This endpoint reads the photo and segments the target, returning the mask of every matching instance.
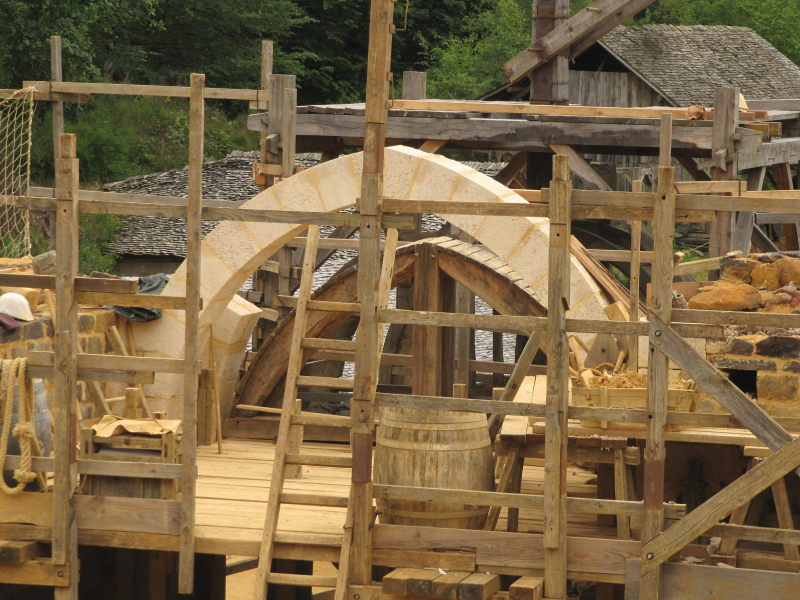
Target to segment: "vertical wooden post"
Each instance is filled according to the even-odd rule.
[[[182,443],[181,508],[179,571],[179,593],[187,594],[192,592],[194,569],[194,539],[198,385],[199,373],[198,362],[199,339],[201,246],[202,174],[204,147],[204,93],[205,75],[193,73],[190,78],[189,137],[186,273],[186,293],[184,356],[184,393],[182,411],[183,428]]]
[[[54,342],[54,461],[53,535],[52,544],[52,559],[55,564],[67,565],[71,586],[55,588],[55,600],[76,600],[78,596],[78,563],[77,530],[73,502],[74,489],[77,482],[76,443],[77,416],[74,401],[77,379],[77,306],[74,283],[78,267],[78,213],[79,167],[76,150],[77,137],[73,134],[61,134],[58,145],[61,153],[56,161],[56,314]]]
[[[415,71],[404,71],[402,82],[402,99],[419,100],[427,98],[427,73]]]
[[[735,88],[718,88],[715,90],[714,117],[712,131],[712,160],[718,161],[716,166],[711,168],[711,179],[716,180],[726,180],[737,179],[737,167],[735,150],[735,131],[739,123],[739,90]],[[720,256],[730,251],[733,213],[717,211],[716,220],[712,224],[709,242],[710,246],[710,256]]]
[[[534,104],[568,104],[569,86],[568,50],[533,71],[530,76],[530,102]],[[532,45],[535,49],[537,41],[553,30],[559,24],[569,17],[569,0],[532,0]],[[529,152],[527,156],[526,180],[528,189],[538,189],[548,185],[548,177],[553,168],[550,154]]]
[[[292,128],[287,122],[287,109],[285,102],[287,98],[284,93],[284,89],[296,89],[296,75],[272,74],[269,79],[270,86],[269,101],[269,117],[266,137],[262,141],[261,157],[263,163],[283,165],[283,157],[287,142],[286,137]],[[266,188],[274,184],[275,176],[266,174]],[[294,151],[294,140],[290,144],[290,152]],[[289,176],[282,171],[282,176]]]
[[[753,238],[753,230],[756,226],[755,221],[755,213],[751,212],[739,212],[735,214],[735,221],[733,231],[731,237],[731,251],[741,251],[744,256],[748,256],[750,252],[751,242]],[[748,191],[760,191],[764,183],[767,167],[757,167],[746,172],[747,180],[747,187]]]
[[[281,151],[282,177],[287,178],[294,174],[295,165],[296,131],[297,93],[296,86],[283,88],[283,101],[280,138],[281,142]]]
[[[463,327],[453,329],[454,351],[454,382],[467,386],[467,398],[471,379],[471,373],[469,367],[469,362],[472,357],[473,349],[473,331],[469,328]],[[456,282],[454,286],[454,312],[463,314],[474,313],[474,296],[470,290]],[[470,236],[459,229],[455,235],[459,240],[469,241]]]
[[[377,292],[380,269],[380,218],[383,193],[384,152],[388,117],[387,105],[390,70],[394,3],[390,0],[371,0],[367,82],[366,89],[364,147],[361,196],[356,205],[361,214],[358,265],[358,295],[361,309],[355,356],[355,372],[354,391],[351,406],[352,428],[351,432],[352,466],[353,542],[351,557],[349,584],[369,584],[372,578],[371,530],[373,518],[372,497],[372,443],[374,427],[373,411],[380,355],[375,351],[378,343]]]
[[[414,359],[412,373],[412,393],[420,395],[442,395],[442,327],[427,325],[415,325],[412,329],[412,352]],[[441,279],[437,262],[437,252],[434,247],[423,245],[415,250],[413,301],[414,311],[440,311],[442,307]]]
[[[567,156],[554,156],[553,161],[553,179],[549,190],[550,230],[548,300],[548,342],[545,447],[544,522],[543,542],[544,548],[545,597],[555,599],[564,598],[566,594],[566,484],[567,438],[566,417],[568,394],[568,381],[569,347],[565,327],[566,313],[569,307],[570,285],[571,179]]]
[[[258,106],[258,110],[268,110],[269,104],[267,100],[270,88],[270,79],[273,71],[274,53],[274,44],[272,40],[261,40],[261,47],[260,74],[260,81],[259,92],[264,92],[264,98],[259,93]]]
[[[54,160],[58,160],[61,157],[60,152],[60,139],[64,132],[64,101],[55,101],[51,103],[52,113],[52,125],[54,152]],[[62,49],[61,36],[50,36],[51,65],[51,81],[63,82]]]
[[[631,225],[631,257],[629,282],[630,286],[629,309],[629,320],[633,322],[638,321],[639,317],[641,261],[641,236],[642,224],[641,220],[632,220]],[[639,367],[639,335],[630,335],[629,344],[628,370],[637,372]],[[642,192],[642,180],[632,181],[632,192]]]
[[[771,166],[769,170],[775,182],[776,189],[781,190],[790,190],[794,189],[791,174],[791,165],[787,163],[782,163]],[[799,249],[797,223],[787,223],[783,225],[783,231],[785,242],[785,249],[791,251],[795,251]]]
[[[644,456],[644,514],[641,539],[644,544],[654,538],[663,528],[664,471],[666,454],[665,435],[667,412],[669,369],[669,358],[655,348],[651,340],[648,361],[648,394],[647,398],[648,432]],[[671,318],[672,296],[673,243],[675,227],[675,213],[674,168],[660,165],[653,225],[654,233],[654,257],[652,265],[652,310],[660,318],[669,323]],[[658,598],[660,587],[660,568],[644,574],[641,581],[641,600],[654,600]],[[665,115],[662,119],[661,138],[671,137],[671,119],[667,120]],[[650,340],[662,333],[651,326]]]
[[[568,89],[569,75],[568,50],[560,54],[531,73],[531,89],[530,98],[532,103],[539,104],[564,104],[568,102]],[[569,0],[534,0],[532,7],[533,24],[532,29],[532,37],[534,50],[538,41],[569,17]]]

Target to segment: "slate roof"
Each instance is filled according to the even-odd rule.
[[[150,217],[129,217],[115,239],[105,248],[111,252],[122,255],[137,256],[184,257],[186,242],[185,220]],[[248,200],[261,191],[253,182],[251,164],[258,159],[258,153],[235,151],[224,158],[203,164],[203,179],[204,195],[206,199],[238,202]],[[160,173],[138,176],[122,181],[104,185],[103,191],[187,197],[188,169],[184,168]],[[506,163],[467,162],[465,164],[490,176],[495,176]],[[320,160],[320,153],[297,154],[296,163],[303,166],[312,166]],[[428,220],[426,231],[437,231],[443,222],[432,214]],[[218,221],[203,221],[203,236],[217,225]]]
[[[635,27],[618,26],[600,41],[601,45],[676,106],[695,104],[713,105],[714,87],[738,87],[746,99],[800,98],[800,68],[754,31],[745,27],[648,25]]]
[[[186,235],[185,220],[150,217],[129,217],[115,239],[108,245],[107,251],[123,255],[185,257]],[[203,167],[203,177],[204,199],[239,202],[249,200],[261,190],[252,182],[251,164],[258,159],[258,153],[234,151],[223,159],[205,163]],[[105,191],[187,197],[188,171],[186,167],[165,172],[139,176],[102,186]],[[298,163],[307,166],[319,161],[319,154],[298,155]],[[216,226],[217,221],[203,221],[203,236]]]

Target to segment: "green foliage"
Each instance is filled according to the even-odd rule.
[[[498,0],[494,2],[483,2],[485,9],[468,21],[467,28],[471,33],[464,37],[450,37],[439,47],[431,50],[433,66],[429,72],[430,96],[445,98],[474,98],[504,83],[502,64],[530,44],[530,19],[518,0]]]
[[[136,175],[184,167],[187,161],[188,116],[186,100],[145,97],[98,96],[89,103],[79,106],[66,123],[65,130],[78,134],[78,155],[81,160],[81,179],[84,184],[116,181]],[[208,109],[206,113],[205,159],[212,160],[222,158],[232,150],[251,150],[257,147],[257,133],[246,131],[245,114],[230,120],[221,111]],[[35,120],[33,133],[32,180],[43,183],[51,183],[53,170],[52,133],[49,111]]]
[[[113,240],[116,233],[122,225],[122,220],[114,215],[82,215],[80,221],[79,272],[87,274],[93,271],[99,271],[113,273],[117,262],[117,255],[103,251],[108,243]]]

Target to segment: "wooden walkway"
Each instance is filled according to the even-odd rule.
[[[197,552],[246,556],[257,556],[260,541],[275,447],[272,441],[225,439],[223,455],[218,454],[215,446],[198,447],[198,467],[196,524]],[[276,548],[278,557],[337,561],[345,513],[345,508],[301,506],[284,504],[281,511]],[[348,497],[351,470],[340,468],[305,466],[303,479],[287,480],[286,492],[312,492],[317,495]],[[568,470],[568,492],[571,496],[594,497],[596,493],[595,473],[571,465]],[[543,489],[543,462],[527,458],[522,487],[524,493],[541,494]],[[609,530],[597,527],[593,516],[581,515],[582,519],[570,523],[570,535],[594,536],[613,533]],[[303,448],[315,454],[349,455],[349,446],[342,444],[305,443]],[[539,511],[521,510],[520,515],[520,531],[542,532],[542,518]],[[505,509],[496,529],[505,530]]]

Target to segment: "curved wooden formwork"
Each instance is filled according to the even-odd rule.
[[[260,311],[235,295],[250,275],[282,246],[305,229],[305,225],[225,221],[207,235],[202,244],[203,275],[201,285],[203,303],[199,340],[200,350],[207,348],[210,330],[213,323],[218,372],[223,400],[231,397],[248,338]],[[515,192],[470,167],[444,157],[397,145],[385,150],[385,195],[392,198],[412,198],[416,200],[509,203],[527,202]],[[486,215],[445,215],[446,220],[482,244],[519,273],[538,297],[545,298],[547,291],[547,249],[549,236],[549,220],[545,218],[505,217]],[[360,191],[362,153],[356,153],[335,159],[298,173],[259,194],[245,204],[243,208],[335,212],[353,206]],[[183,312],[166,310],[161,321],[137,324],[134,332],[139,353],[146,356],[179,357],[183,355],[182,329]],[[592,277],[576,259],[570,261],[571,275],[571,313],[577,318],[605,318],[603,309],[607,301]],[[160,373],[149,392],[161,400],[165,408],[172,408],[182,389],[182,378]],[[185,287],[186,267],[181,265],[165,290],[164,294],[181,295]]]
[[[546,310],[534,293],[518,273],[494,254],[473,244],[447,237],[440,237],[422,240],[400,248],[395,255],[395,265],[392,287],[405,284],[413,278],[415,255],[435,247],[438,268],[454,280],[485,301],[500,314],[545,316]],[[294,313],[290,313],[282,320],[264,343],[242,379],[237,394],[239,403],[243,404],[277,406],[273,393],[281,384],[287,366]],[[346,267],[316,291],[312,299],[341,302],[352,302],[356,301],[357,264]],[[309,337],[330,337],[351,315],[340,312],[316,312],[309,316]]]

